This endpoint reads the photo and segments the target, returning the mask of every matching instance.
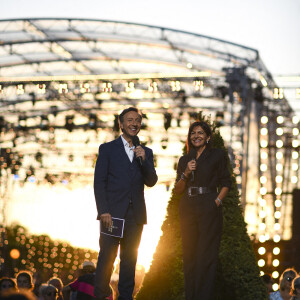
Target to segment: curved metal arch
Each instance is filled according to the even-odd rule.
[[[93,53],[104,53],[108,59],[121,61],[124,56],[121,49],[128,51],[128,43],[132,45],[131,57],[145,58],[146,53],[159,56],[158,46],[165,49],[165,56],[171,57],[187,69],[186,64],[191,63],[194,70],[201,70],[205,68],[209,70],[220,71],[225,67],[244,66],[255,69],[265,76],[267,80],[273,81],[269,73],[260,59],[258,51],[252,48],[220,39],[185,31],[149,25],[125,22],[111,21],[111,20],[56,18],[35,18],[31,19],[10,19],[0,20],[1,35],[0,54],[0,68],[12,68],[15,63],[1,64],[4,59],[4,54],[9,53],[11,60],[14,56],[20,66],[23,62],[27,64],[34,63],[39,63],[38,59],[29,59],[30,54],[34,58],[34,52],[26,52],[26,44],[39,43],[54,43],[60,50],[55,52],[58,61],[61,61],[63,56],[68,56],[69,60],[80,61],[74,57],[72,51],[68,51],[66,43],[83,43]],[[113,40],[118,50],[118,56],[104,47]],[[24,45],[24,49],[20,50],[17,45]],[[85,67],[86,72],[92,72],[90,68]],[[98,48],[93,47],[90,43],[96,43]],[[48,49],[49,53],[53,53],[53,49]],[[48,69],[48,74],[54,75]],[[125,72],[119,68],[118,72]],[[131,70],[126,70],[129,74]],[[78,70],[73,72],[78,74]]]
[[[205,35],[190,32],[176,29],[172,29],[170,28],[144,24],[131,22],[124,22],[112,20],[96,19],[73,18],[32,18],[28,19],[24,18],[18,18],[16,19],[2,19],[1,18],[0,23],[5,22],[27,21],[31,20],[34,21],[39,21],[43,20],[48,21],[66,21],[70,22],[75,21],[94,22],[111,23],[128,25],[132,25],[141,27],[145,27],[153,29],[158,29],[162,31],[162,32],[169,31],[187,34],[199,37],[216,41],[235,46],[248,50],[252,51],[258,54],[258,52],[256,49],[239,44],[228,41],[221,39],[216,38]]]
[[[73,38],[74,39],[62,38],[56,39],[50,38],[45,39],[35,40],[21,40],[6,42],[4,45],[10,47],[15,45],[38,44],[44,45],[55,43],[63,44],[66,43],[70,43],[74,44],[83,42],[87,43],[91,42],[95,44],[90,49],[97,53],[97,48],[99,43],[106,44],[116,44],[121,42],[117,40],[108,39],[106,40],[103,38],[101,41],[96,39],[87,38],[83,39]],[[180,52],[185,52],[194,55],[211,56],[209,57],[219,58],[218,56],[225,55],[222,52],[215,50],[214,53],[206,53],[198,49],[176,48]],[[138,44],[144,46],[151,47],[159,49],[159,48],[164,49],[170,49],[170,46],[152,42],[153,43],[145,42]],[[229,59],[237,64],[242,61],[246,64],[250,64],[249,58],[242,58],[236,55],[231,54]],[[129,41],[122,41],[122,45],[126,47],[126,44],[133,44]],[[19,61],[19,66],[21,63]]]

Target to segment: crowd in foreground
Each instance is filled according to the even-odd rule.
[[[300,300],[300,277],[299,275],[294,268],[288,268],[283,271],[280,277],[279,282],[279,288],[277,291],[273,291],[273,286],[274,282],[272,276],[268,274],[263,274],[265,275],[261,276],[263,280],[266,285],[269,295],[269,299],[272,300]]]
[[[78,300],[95,300],[94,291],[95,273],[96,269],[94,263],[90,261],[85,261],[82,265],[78,276],[74,281],[67,285],[64,285],[61,279],[57,277],[50,278],[47,282],[38,284],[38,282],[34,283],[33,274],[29,271],[20,271],[14,278],[4,277],[0,278],[0,300]],[[111,289],[111,294],[106,300],[117,300],[118,296],[118,263],[111,277],[110,285]],[[141,267],[136,271],[136,278],[135,276],[136,285],[134,292],[134,296],[137,294],[141,286],[145,272],[145,268]]]
[[[60,278],[56,277],[52,277],[45,283],[38,285],[34,285],[32,273],[28,271],[20,271],[15,278],[4,277],[0,278],[0,300],[84,300],[90,300],[95,299],[94,295],[95,265],[89,261],[85,261],[82,266],[80,274],[73,282],[65,286]],[[278,291],[273,291],[273,278],[267,274],[263,275],[262,278],[265,283],[268,290],[270,300],[300,300],[300,277],[294,268],[288,268],[282,272],[279,281],[279,287]],[[117,273],[113,273],[111,281],[111,294],[106,300],[116,300],[118,296],[117,286],[118,282]],[[136,295],[141,285],[143,276],[136,276],[136,288],[134,291],[134,296]]]

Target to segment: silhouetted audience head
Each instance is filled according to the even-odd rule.
[[[17,286],[19,290],[32,290],[34,286],[33,284],[32,273],[28,271],[20,271],[17,275],[16,277],[17,281]]]
[[[41,271],[37,270],[33,275],[34,289],[31,291],[37,296],[39,296],[39,288],[43,282],[44,283],[45,283],[47,278],[48,278],[48,276],[46,277]]]
[[[17,285],[14,279],[7,277],[2,277],[0,280],[0,294],[4,293],[2,292],[13,291],[17,291]]]
[[[273,286],[272,288],[274,281],[273,283],[273,279],[272,276],[268,274],[265,274],[261,276],[261,277],[267,288],[268,293],[274,292],[273,291]]]
[[[50,284],[42,284],[40,287],[39,292],[40,298],[43,300],[56,300],[58,296],[58,291],[56,287]]]
[[[292,282],[291,295],[296,297],[296,299],[300,299],[300,276],[296,276]]]
[[[54,286],[58,291],[59,298],[61,299],[63,298],[62,295],[63,284],[61,279],[56,277],[53,277],[49,279],[47,283]]]
[[[294,268],[289,268],[285,270],[284,271],[280,277],[279,289],[282,291],[290,291],[292,282],[296,276],[297,274],[297,273]]]
[[[96,268],[94,263],[90,261],[84,261],[82,265],[81,275],[93,273],[96,271]]]
[[[13,291],[8,291],[3,294],[1,294],[1,300],[36,300],[36,297],[29,291],[19,291],[21,292]]]

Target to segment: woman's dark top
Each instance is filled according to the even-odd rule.
[[[227,157],[226,153],[222,149],[212,148],[211,149],[205,148],[205,149],[196,161],[197,165],[196,169],[194,172],[194,180],[195,181],[191,182],[190,177],[186,184],[186,188],[184,192],[184,196],[187,196],[187,189],[192,186],[199,187],[206,187],[210,189],[213,189],[225,187],[231,188],[231,176],[227,166]],[[187,155],[183,155],[179,160],[177,171],[176,184],[180,179],[181,174],[185,171],[187,164],[192,158]]]

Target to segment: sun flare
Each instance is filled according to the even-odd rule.
[[[92,187],[88,186],[71,190],[62,185],[58,185],[51,187],[47,185],[43,185],[37,186],[36,184],[27,182],[23,187],[16,185],[7,208],[7,219],[8,223],[16,222],[27,228],[31,234],[48,234],[51,238],[69,242],[73,246],[99,251],[99,223],[96,219],[97,215],[93,191]],[[152,188],[145,190],[145,194],[148,216],[148,224],[144,226],[144,229],[139,250],[138,264],[144,266],[146,271],[148,271],[158,242],[161,235],[161,226],[166,214],[166,209],[171,192],[166,190],[166,186],[161,183]]]

